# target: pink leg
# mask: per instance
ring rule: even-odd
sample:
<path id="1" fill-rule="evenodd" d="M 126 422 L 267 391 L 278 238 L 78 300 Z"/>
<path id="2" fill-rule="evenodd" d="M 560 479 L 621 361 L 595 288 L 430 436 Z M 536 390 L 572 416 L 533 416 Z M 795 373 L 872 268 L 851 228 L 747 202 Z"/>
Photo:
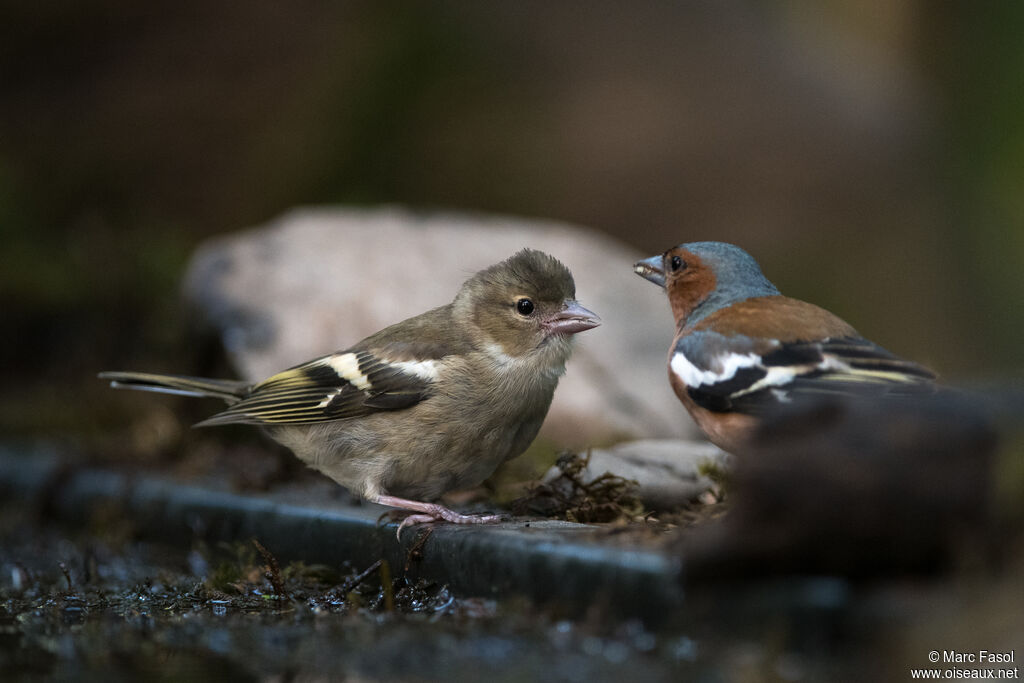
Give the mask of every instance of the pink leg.
<path id="1" fill-rule="evenodd" d="M 371 500 L 376 503 L 412 511 L 419 514 L 408 515 L 400 524 L 397 531 L 399 541 L 402 529 L 408 526 L 439 521 L 445 521 L 457 524 L 480 524 L 495 523 L 501 521 L 501 515 L 463 515 L 441 505 L 410 500 L 387 495 L 378 495 Z"/>

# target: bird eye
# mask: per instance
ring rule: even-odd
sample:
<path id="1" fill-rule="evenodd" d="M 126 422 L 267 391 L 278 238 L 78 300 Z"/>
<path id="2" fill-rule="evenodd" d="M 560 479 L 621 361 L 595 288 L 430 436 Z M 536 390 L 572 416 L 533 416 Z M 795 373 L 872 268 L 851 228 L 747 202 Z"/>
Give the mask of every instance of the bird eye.
<path id="1" fill-rule="evenodd" d="M 517 301 L 516 306 L 518 313 L 524 316 L 528 316 L 532 314 L 535 308 L 534 303 L 529 298 L 522 298 Z"/>
<path id="2" fill-rule="evenodd" d="M 677 271 L 685 267 L 684 261 L 677 255 L 671 257 L 670 262 L 670 267 L 673 272 Z"/>

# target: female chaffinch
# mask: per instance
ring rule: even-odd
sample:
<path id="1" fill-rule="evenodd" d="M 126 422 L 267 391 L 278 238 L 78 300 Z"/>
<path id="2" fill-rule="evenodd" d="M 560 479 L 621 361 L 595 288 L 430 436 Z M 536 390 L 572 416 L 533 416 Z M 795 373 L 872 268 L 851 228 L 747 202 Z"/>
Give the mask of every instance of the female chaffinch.
<path id="1" fill-rule="evenodd" d="M 560 261 L 540 251 L 524 249 L 506 260 L 476 273 L 465 282 L 452 302 L 383 329 L 347 349 L 292 367 L 259 383 L 128 372 L 101 372 L 116 387 L 220 398 L 230 403 L 228 409 L 196 425 L 259 424 L 303 461 L 371 502 L 414 511 L 399 526 L 441 520 L 458 523 L 494 522 L 499 517 L 463 515 L 431 502 L 446 491 L 478 485 L 503 462 L 522 453 L 534 439 L 545 417 L 571 351 L 571 336 L 601 324 L 597 316 L 576 302 L 573 275 Z"/>
<path id="2" fill-rule="evenodd" d="M 934 374 L 921 366 L 902 359 L 860 336 L 854 328 L 833 314 L 810 303 L 782 296 L 774 285 L 765 278 L 754 258 L 737 246 L 719 242 L 686 243 L 634 264 L 635 273 L 666 289 L 678 329 L 669 352 L 669 378 L 674 391 L 706 436 L 726 451 L 740 451 L 763 417 L 792 400 L 823 394 L 864 394 L 932 390 Z"/>

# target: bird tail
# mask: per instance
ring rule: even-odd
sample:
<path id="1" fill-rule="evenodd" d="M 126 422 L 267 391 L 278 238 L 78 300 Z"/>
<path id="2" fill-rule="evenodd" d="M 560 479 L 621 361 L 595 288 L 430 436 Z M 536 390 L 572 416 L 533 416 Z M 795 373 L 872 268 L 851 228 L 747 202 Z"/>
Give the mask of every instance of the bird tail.
<path id="1" fill-rule="evenodd" d="M 219 380 L 186 376 L 156 374 L 133 372 L 115 372 L 101 372 L 98 378 L 110 380 L 112 387 L 198 397 L 213 397 L 222 399 L 231 404 L 241 400 L 247 393 L 249 384 L 243 381 L 229 380 Z"/>

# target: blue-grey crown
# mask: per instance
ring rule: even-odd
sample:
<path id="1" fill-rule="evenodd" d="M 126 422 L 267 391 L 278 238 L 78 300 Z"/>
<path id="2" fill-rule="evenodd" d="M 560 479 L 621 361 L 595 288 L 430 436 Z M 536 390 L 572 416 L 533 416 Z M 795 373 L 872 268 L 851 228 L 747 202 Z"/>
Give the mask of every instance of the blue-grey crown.
<path id="1" fill-rule="evenodd" d="M 682 248 L 693 253 L 712 269 L 716 275 L 717 285 L 715 291 L 692 312 L 687 322 L 691 324 L 721 308 L 746 299 L 762 296 L 778 295 L 779 291 L 763 274 L 757 262 L 744 250 L 732 244 L 721 242 L 708 241 L 682 244 Z"/>

